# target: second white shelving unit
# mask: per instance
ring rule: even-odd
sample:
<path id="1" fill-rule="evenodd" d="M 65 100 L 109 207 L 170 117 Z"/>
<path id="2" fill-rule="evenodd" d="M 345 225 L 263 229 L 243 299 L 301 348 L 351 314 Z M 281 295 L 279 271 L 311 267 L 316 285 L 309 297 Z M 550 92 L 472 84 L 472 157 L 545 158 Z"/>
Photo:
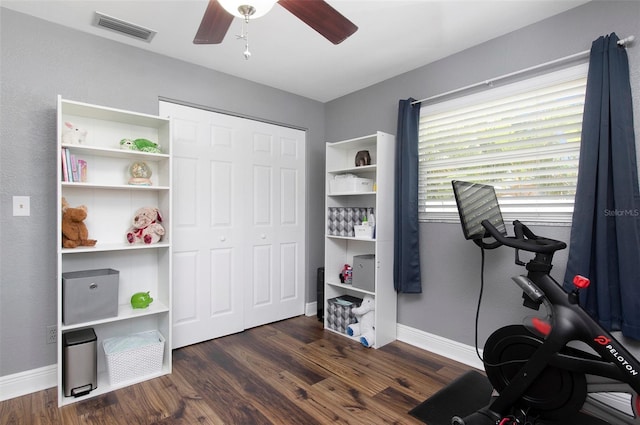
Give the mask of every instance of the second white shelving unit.
<path id="1" fill-rule="evenodd" d="M 349 295 L 361 298 L 365 295 L 372 295 L 375 299 L 375 349 L 396 340 L 397 316 L 397 297 L 393 283 L 394 227 L 395 137 L 381 131 L 369 136 L 326 144 L 325 249 L 325 270 L 324 307 L 328 307 L 328 300 L 339 296 Z M 375 217 L 375 237 L 370 239 L 358 238 L 350 234 L 340 236 L 328 233 L 328 212 L 330 208 L 362 208 L 373 209 Z M 353 256 L 366 254 L 375 254 L 375 287 L 373 291 L 359 289 L 350 284 L 341 283 L 339 275 L 345 263 L 353 265 Z M 336 175 L 352 174 L 360 178 L 373 179 L 373 190 L 361 192 L 330 192 L 330 185 Z M 355 158 L 358 151 L 368 150 L 372 163 L 362 166 L 355 166 Z M 327 312 L 325 311 L 325 328 L 327 328 Z"/>

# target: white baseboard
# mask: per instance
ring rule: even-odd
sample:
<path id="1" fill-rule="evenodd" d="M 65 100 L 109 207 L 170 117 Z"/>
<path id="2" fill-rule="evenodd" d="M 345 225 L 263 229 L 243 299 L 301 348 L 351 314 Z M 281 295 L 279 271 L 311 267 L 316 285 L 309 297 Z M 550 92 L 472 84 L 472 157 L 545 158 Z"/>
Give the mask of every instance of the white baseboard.
<path id="1" fill-rule="evenodd" d="M 475 348 L 449 339 L 400 324 L 397 324 L 397 339 L 401 341 L 425 350 L 448 358 L 478 369 L 484 370 L 483 364 L 477 356 Z"/>
<path id="2" fill-rule="evenodd" d="M 57 365 L 52 365 L 26 371 L 10 375 L 0 377 L 0 401 L 8 400 L 14 398 L 53 387 L 57 386 Z"/>
<path id="3" fill-rule="evenodd" d="M 305 308 L 305 316 L 317 316 L 317 302 L 313 302 L 309 303 L 306 303 Z"/>

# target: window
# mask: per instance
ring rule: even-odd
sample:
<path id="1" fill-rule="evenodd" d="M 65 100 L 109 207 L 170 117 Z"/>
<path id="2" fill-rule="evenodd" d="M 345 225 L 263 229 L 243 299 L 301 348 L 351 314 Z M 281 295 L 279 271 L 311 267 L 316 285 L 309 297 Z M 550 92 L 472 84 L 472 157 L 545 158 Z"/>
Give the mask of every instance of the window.
<path id="1" fill-rule="evenodd" d="M 419 127 L 419 204 L 421 221 L 455 221 L 458 217 L 450 181 L 457 179 L 494 185 L 505 217 L 508 221 L 515 218 L 537 222 L 569 223 L 571 219 L 576 187 L 587 69 L 585 64 L 436 104 L 422 106 Z"/>

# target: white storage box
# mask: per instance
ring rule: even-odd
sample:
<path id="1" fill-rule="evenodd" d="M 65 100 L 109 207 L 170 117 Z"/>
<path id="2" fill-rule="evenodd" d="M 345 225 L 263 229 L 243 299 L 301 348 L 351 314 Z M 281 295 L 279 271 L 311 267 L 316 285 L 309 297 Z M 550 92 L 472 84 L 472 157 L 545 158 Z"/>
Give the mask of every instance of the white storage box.
<path id="1" fill-rule="evenodd" d="M 354 175 L 339 175 L 330 180 L 330 193 L 356 193 L 369 192 L 373 191 L 373 179 L 361 178 Z"/>
<path id="2" fill-rule="evenodd" d="M 364 225 L 354 225 L 354 234 L 356 238 L 360 238 L 371 239 L 373 238 L 373 235 L 374 227 L 367 224 L 362 224 Z"/>
<path id="3" fill-rule="evenodd" d="M 120 337 L 110 338 L 103 341 L 107 367 L 110 381 L 112 385 L 123 382 L 129 381 L 149 375 L 161 372 L 163 360 L 165 339 L 158 331 L 150 331 L 130 335 L 125 337 Z"/>

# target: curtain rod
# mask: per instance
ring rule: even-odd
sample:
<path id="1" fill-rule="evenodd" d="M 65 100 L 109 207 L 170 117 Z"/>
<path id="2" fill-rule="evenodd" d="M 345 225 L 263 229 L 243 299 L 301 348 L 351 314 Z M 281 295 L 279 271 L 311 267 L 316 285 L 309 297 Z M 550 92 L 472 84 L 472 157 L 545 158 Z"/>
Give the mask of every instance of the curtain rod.
<path id="1" fill-rule="evenodd" d="M 495 82 L 523 74 L 563 63 L 567 63 L 575 60 L 588 57 L 590 50 L 586 50 L 581 52 L 570 55 L 517 71 L 509 73 L 487 80 L 479 82 L 439 94 L 415 101 L 411 103 L 413 105 L 433 100 L 479 87 L 484 86 L 489 86 Z M 632 34 L 631 36 L 618 40 L 617 44 L 624 47 L 634 41 L 635 38 Z"/>

